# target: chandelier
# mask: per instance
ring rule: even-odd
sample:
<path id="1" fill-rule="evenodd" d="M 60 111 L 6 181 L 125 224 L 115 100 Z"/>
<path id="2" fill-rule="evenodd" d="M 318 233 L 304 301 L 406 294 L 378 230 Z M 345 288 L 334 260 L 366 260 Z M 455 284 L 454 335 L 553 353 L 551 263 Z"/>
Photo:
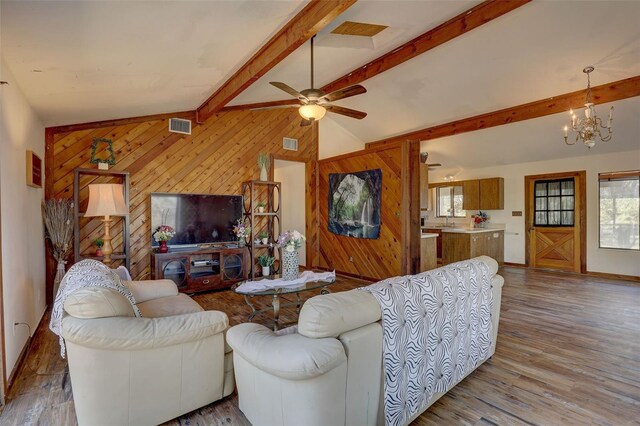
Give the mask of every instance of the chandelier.
<path id="1" fill-rule="evenodd" d="M 569 126 L 564 126 L 564 140 L 567 145 L 573 145 L 580 140 L 590 149 L 596 143 L 595 138 L 597 137 L 604 142 L 611 140 L 612 136 L 612 123 L 613 105 L 610 110 L 606 127 L 600 118 L 597 116 L 592 98 L 590 82 L 590 73 L 594 71 L 594 66 L 588 66 L 583 69 L 583 73 L 587 74 L 587 87 L 586 102 L 584 105 L 584 118 L 578 118 L 571 108 L 569 113 L 571 117 L 571 129 L 576 132 L 575 140 L 571 142 L 568 139 L 568 134 Z M 603 136 L 601 131 L 607 128 L 607 133 Z"/>

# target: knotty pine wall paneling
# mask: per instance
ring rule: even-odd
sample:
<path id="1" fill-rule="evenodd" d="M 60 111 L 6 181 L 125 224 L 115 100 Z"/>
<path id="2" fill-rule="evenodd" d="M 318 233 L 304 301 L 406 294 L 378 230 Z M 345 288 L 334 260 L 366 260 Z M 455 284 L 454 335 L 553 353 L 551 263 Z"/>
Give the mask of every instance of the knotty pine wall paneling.
<path id="1" fill-rule="evenodd" d="M 418 176 L 410 171 L 410 164 L 414 161 L 408 157 L 415 149 L 409 150 L 398 144 L 375 149 L 364 150 L 319 161 L 318 213 L 319 231 L 319 267 L 374 280 L 378 280 L 399 275 L 411 273 L 411 266 L 417 262 L 409 260 L 416 255 L 419 262 L 419 253 L 413 253 L 411 248 L 416 245 L 414 239 L 419 243 L 419 203 L 419 197 L 412 201 L 410 196 L 415 192 L 410 186 L 418 183 L 411 180 Z M 376 239 L 360 239 L 333 234 L 328 229 L 329 174 L 363 171 L 378 168 L 382 170 L 381 217 L 380 237 Z M 413 229 L 415 236 L 409 233 Z M 417 153 L 415 163 L 419 159 Z"/>
<path id="2" fill-rule="evenodd" d="M 80 167 L 95 168 L 90 162 L 90 147 L 94 137 L 112 139 L 117 162 L 112 170 L 128 171 L 131 176 L 130 201 L 131 245 L 131 274 L 138 279 L 149 277 L 151 244 L 150 213 L 150 193 L 155 192 L 229 194 L 241 194 L 241 182 L 260 177 L 256 161 L 259 152 L 283 156 L 307 163 L 313 170 L 318 155 L 317 126 L 299 127 L 300 119 L 296 109 L 276 109 L 256 111 L 233 111 L 217 113 L 201 125 L 194 125 L 191 135 L 183 135 L 169 132 L 167 118 L 65 132 L 59 128 L 51 129 L 47 136 L 46 170 L 51 174 L 46 181 L 46 198 L 71 198 L 73 193 L 73 170 Z M 92 241 L 102 234 L 102 223 L 96 218 L 83 220 L 82 252 L 92 250 Z M 103 183 L 104 179 L 88 176 L 80 182 L 82 210 L 86 208 L 89 183 Z M 299 139 L 299 152 L 285 151 L 282 147 L 283 136 Z M 116 224 L 112 232 L 114 236 L 114 248 L 116 252 L 122 241 L 121 227 Z M 52 288 L 48 285 L 49 298 Z"/>

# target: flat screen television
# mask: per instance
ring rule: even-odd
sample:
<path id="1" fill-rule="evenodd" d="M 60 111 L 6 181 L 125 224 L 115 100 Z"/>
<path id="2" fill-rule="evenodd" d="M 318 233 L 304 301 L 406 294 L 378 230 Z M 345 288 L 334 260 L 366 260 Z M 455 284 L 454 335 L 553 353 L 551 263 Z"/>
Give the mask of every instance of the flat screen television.
<path id="1" fill-rule="evenodd" d="M 166 193 L 151 193 L 151 231 L 152 235 L 159 225 L 169 225 L 175 229 L 176 234 L 167 244 L 172 247 L 189 246 L 208 243 L 232 242 L 237 240 L 232 230 L 234 224 L 242 215 L 243 197 L 238 195 L 184 194 Z M 159 246 L 158 242 L 152 237 L 152 246 Z"/>

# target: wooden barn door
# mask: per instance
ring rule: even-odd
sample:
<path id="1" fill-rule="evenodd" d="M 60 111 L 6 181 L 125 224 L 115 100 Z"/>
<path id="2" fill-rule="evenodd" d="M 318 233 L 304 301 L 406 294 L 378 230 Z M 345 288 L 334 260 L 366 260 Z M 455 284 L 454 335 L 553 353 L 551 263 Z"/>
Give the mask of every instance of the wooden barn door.
<path id="1" fill-rule="evenodd" d="M 585 186 L 585 171 L 531 176 L 525 176 L 526 215 L 528 264 L 530 267 L 579 272 L 586 272 L 586 209 Z"/>

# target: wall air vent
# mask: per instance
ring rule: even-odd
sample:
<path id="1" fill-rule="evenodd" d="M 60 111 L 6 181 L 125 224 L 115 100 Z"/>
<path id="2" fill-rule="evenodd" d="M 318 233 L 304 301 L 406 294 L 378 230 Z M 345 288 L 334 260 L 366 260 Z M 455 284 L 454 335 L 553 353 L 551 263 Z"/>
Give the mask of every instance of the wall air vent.
<path id="1" fill-rule="evenodd" d="M 298 140 L 293 138 L 288 138 L 284 137 L 283 140 L 283 149 L 287 150 L 298 151 Z"/>
<path id="2" fill-rule="evenodd" d="M 171 132 L 190 135 L 191 133 L 192 122 L 190 120 L 175 118 L 171 118 L 169 121 L 169 131 Z"/>

